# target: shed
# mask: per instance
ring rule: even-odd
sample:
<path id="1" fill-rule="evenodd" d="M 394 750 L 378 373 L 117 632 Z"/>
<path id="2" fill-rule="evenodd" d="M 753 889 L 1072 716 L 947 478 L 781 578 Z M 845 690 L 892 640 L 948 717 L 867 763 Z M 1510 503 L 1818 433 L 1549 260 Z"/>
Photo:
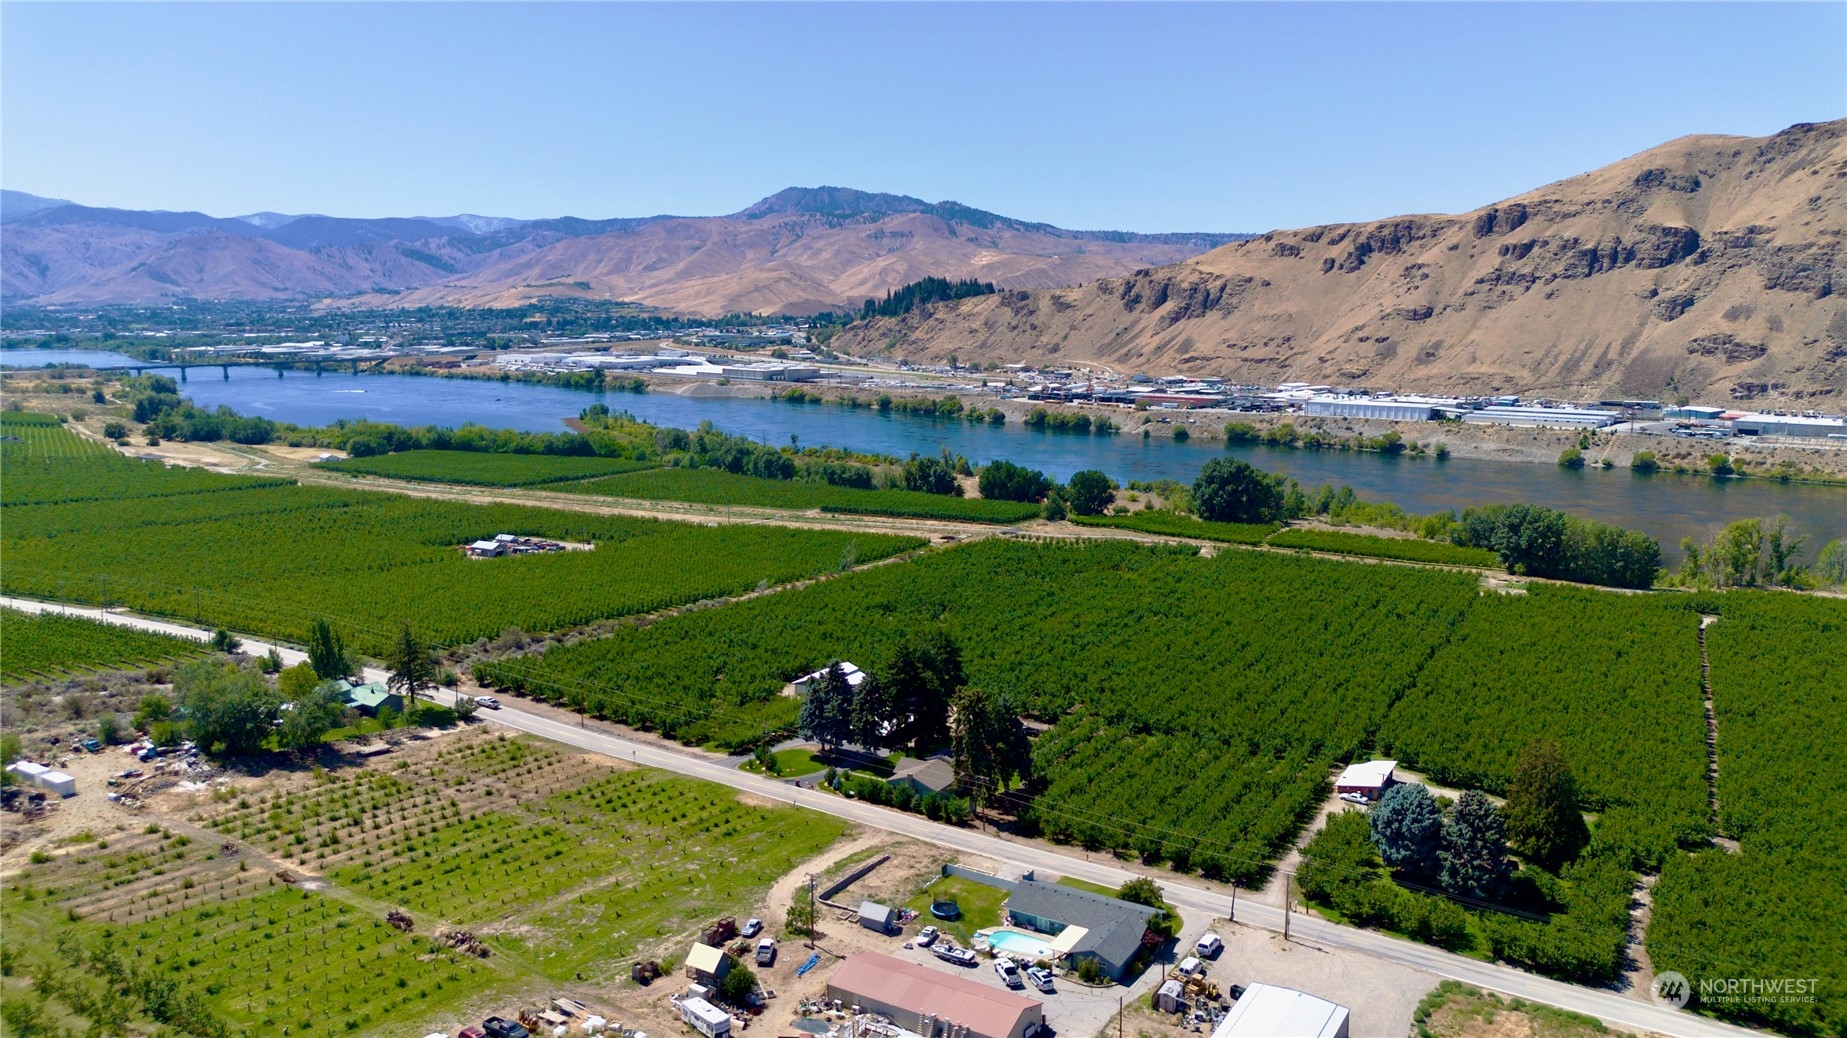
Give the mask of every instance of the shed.
<path id="1" fill-rule="evenodd" d="M 1184 987 L 1178 979 L 1168 979 L 1158 989 L 1155 996 L 1155 1007 L 1158 1011 L 1168 1013 L 1180 1013 L 1185 1009 Z"/>
<path id="2" fill-rule="evenodd" d="M 1340 1005 L 1296 990 L 1260 983 L 1251 985 L 1213 1032 L 1212 1038 L 1349 1038 L 1349 1011 Z"/>
<path id="3" fill-rule="evenodd" d="M 730 960 L 722 949 L 702 943 L 695 943 L 686 960 L 685 973 L 691 979 L 715 986 L 729 972 Z"/>
<path id="4" fill-rule="evenodd" d="M 707 1038 L 726 1038 L 731 1032 L 731 1019 L 728 1013 L 724 1012 L 702 998 L 695 997 L 682 1000 L 679 1004 L 681 1018 L 689 1026 Z"/>
<path id="5" fill-rule="evenodd" d="M 858 909 L 859 921 L 861 926 L 878 932 L 888 934 L 894 930 L 894 911 L 889 907 L 869 900 L 862 902 Z"/>
<path id="6" fill-rule="evenodd" d="M 504 554 L 505 545 L 493 540 L 479 540 L 468 545 L 467 552 L 476 557 L 498 557 Z"/>
<path id="7" fill-rule="evenodd" d="M 69 797 L 77 795 L 76 781 L 73 776 L 59 771 L 45 771 L 38 779 L 39 785 L 48 792 L 56 793 L 63 797 Z"/>
<path id="8" fill-rule="evenodd" d="M 1375 802 L 1385 789 L 1394 783 L 1393 773 L 1396 765 L 1396 760 L 1373 760 L 1348 766 L 1336 780 L 1337 792 L 1341 794 L 1358 793 Z"/>

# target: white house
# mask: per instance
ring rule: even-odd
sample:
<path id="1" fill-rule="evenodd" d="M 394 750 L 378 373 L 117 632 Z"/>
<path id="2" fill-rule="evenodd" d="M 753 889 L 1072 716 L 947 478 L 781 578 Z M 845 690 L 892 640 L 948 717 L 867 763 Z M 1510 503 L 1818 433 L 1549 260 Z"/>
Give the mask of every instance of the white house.
<path id="1" fill-rule="evenodd" d="M 1376 801 L 1386 788 L 1390 787 L 1394 781 L 1395 760 L 1373 760 L 1348 766 L 1336 780 L 1337 794 L 1358 793 L 1370 801 Z"/>

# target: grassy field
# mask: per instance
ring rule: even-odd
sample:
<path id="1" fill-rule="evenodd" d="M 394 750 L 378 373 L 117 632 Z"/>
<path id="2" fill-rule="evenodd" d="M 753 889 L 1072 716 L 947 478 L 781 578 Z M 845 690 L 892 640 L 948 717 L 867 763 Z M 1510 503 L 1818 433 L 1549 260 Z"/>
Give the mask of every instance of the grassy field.
<path id="1" fill-rule="evenodd" d="M 557 990 L 618 984 L 639 957 L 670 959 L 684 952 L 685 937 L 718 915 L 746 915 L 774 880 L 842 835 L 845 823 L 793 809 L 747 806 L 727 789 L 648 770 L 617 769 L 537 743 L 471 732 L 382 767 L 305 775 L 201 809 L 197 823 L 118 834 L 24 869 L 3 891 L 12 972 L 51 986 L 57 1002 L 128 1020 L 155 1019 L 193 1034 L 402 1034 L 456 1028 L 467 1010 Z M 485 960 L 458 953 L 433 940 L 443 927 L 462 927 L 482 938 L 493 952 Z M 113 1009 L 98 1008 L 105 978 L 126 977 L 132 995 Z M 411 912 L 415 932 L 402 934 L 383 921 L 388 906 Z M 278 879 L 280 869 L 324 880 L 323 890 L 292 886 Z"/>
<path id="2" fill-rule="evenodd" d="M 1038 516 L 1038 505 L 953 497 L 900 490 L 866 490 L 805 481 L 766 479 L 733 474 L 722 470 L 674 468 L 616 476 L 558 488 L 572 492 L 616 497 L 729 506 L 760 507 L 1009 524 Z"/>
<path id="3" fill-rule="evenodd" d="M 418 481 L 501 487 L 530 486 L 613 475 L 653 468 L 655 463 L 613 458 L 497 453 L 444 450 L 417 450 L 371 457 L 351 458 L 318 463 L 314 467 L 332 471 Z"/>
<path id="4" fill-rule="evenodd" d="M 0 608 L 0 682 L 11 685 L 38 677 L 49 678 L 89 671 L 116 669 L 194 657 L 209 651 L 205 644 L 76 617 L 53 614 L 31 614 Z"/>
<path id="5" fill-rule="evenodd" d="M 774 774 L 784 777 L 796 777 L 824 771 L 829 765 L 818 751 L 806 748 L 795 748 L 775 751 L 772 755 L 778 766 Z M 744 770 L 761 773 L 763 769 L 756 759 L 744 761 L 740 768 Z"/>

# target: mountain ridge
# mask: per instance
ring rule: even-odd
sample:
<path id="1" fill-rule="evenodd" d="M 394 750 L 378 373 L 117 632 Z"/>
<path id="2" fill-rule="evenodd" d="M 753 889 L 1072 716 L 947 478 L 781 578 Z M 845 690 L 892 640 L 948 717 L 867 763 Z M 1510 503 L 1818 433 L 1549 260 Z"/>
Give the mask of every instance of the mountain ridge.
<path id="1" fill-rule="evenodd" d="M 0 243 L 0 291 L 9 303 L 80 304 L 139 303 L 185 298 L 254 300 L 325 299 L 333 306 L 514 305 L 550 296 L 633 301 L 710 316 L 730 312 L 810 313 L 850 307 L 923 276 L 978 277 L 1018 289 L 1070 284 L 1156 262 L 1170 262 L 1241 237 L 1227 234 L 1070 231 L 963 206 L 845 188 L 787 188 L 729 216 L 516 219 L 475 215 L 363 219 L 261 212 L 226 219 L 192 211 L 130 210 L 88 206 L 8 192 L 5 241 Z"/>
<path id="2" fill-rule="evenodd" d="M 1419 214 L 1269 232 L 1198 256 L 1073 288 L 1005 292 L 849 327 L 837 342 L 844 351 L 926 359 L 1102 364 L 1126 372 L 1215 376 L 1262 384 L 1294 380 L 1401 390 L 1720 399 L 1791 404 L 1847 397 L 1847 307 L 1836 289 L 1847 288 L 1847 121 L 1798 125 L 1764 138 L 1695 135 L 1679 138 L 1615 163 L 1460 214 Z"/>

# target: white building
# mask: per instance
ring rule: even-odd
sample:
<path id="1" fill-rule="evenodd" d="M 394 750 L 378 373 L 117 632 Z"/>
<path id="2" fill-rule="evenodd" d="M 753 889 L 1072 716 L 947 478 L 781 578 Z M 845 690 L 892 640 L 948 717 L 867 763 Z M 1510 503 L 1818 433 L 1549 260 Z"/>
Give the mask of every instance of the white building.
<path id="1" fill-rule="evenodd" d="M 714 1006 L 703 998 L 693 997 L 679 1001 L 680 1016 L 684 1022 L 706 1038 L 728 1038 L 731 1030 L 731 1019 L 728 1013 Z"/>
<path id="2" fill-rule="evenodd" d="M 1309 398 L 1303 405 L 1304 413 L 1311 416 L 1339 417 L 1402 421 L 1431 421 L 1437 416 L 1437 408 L 1456 405 L 1456 400 L 1408 396 L 1345 396 L 1324 394 Z"/>
<path id="3" fill-rule="evenodd" d="M 1373 760 L 1348 766 L 1336 780 L 1336 789 L 1339 794 L 1356 793 L 1364 796 L 1369 800 L 1376 801 L 1386 788 L 1390 787 L 1394 781 L 1395 760 Z"/>
<path id="4" fill-rule="evenodd" d="M 1296 990 L 1260 983 L 1249 986 L 1213 1032 L 1212 1038 L 1349 1038 L 1349 1011 L 1340 1005 Z"/>
<path id="5" fill-rule="evenodd" d="M 1620 416 L 1609 411 L 1559 407 L 1546 407 L 1523 405 L 1496 405 L 1465 413 L 1463 418 L 1464 424 L 1496 424 L 1525 427 L 1570 428 L 1601 428 L 1615 423 Z"/>

